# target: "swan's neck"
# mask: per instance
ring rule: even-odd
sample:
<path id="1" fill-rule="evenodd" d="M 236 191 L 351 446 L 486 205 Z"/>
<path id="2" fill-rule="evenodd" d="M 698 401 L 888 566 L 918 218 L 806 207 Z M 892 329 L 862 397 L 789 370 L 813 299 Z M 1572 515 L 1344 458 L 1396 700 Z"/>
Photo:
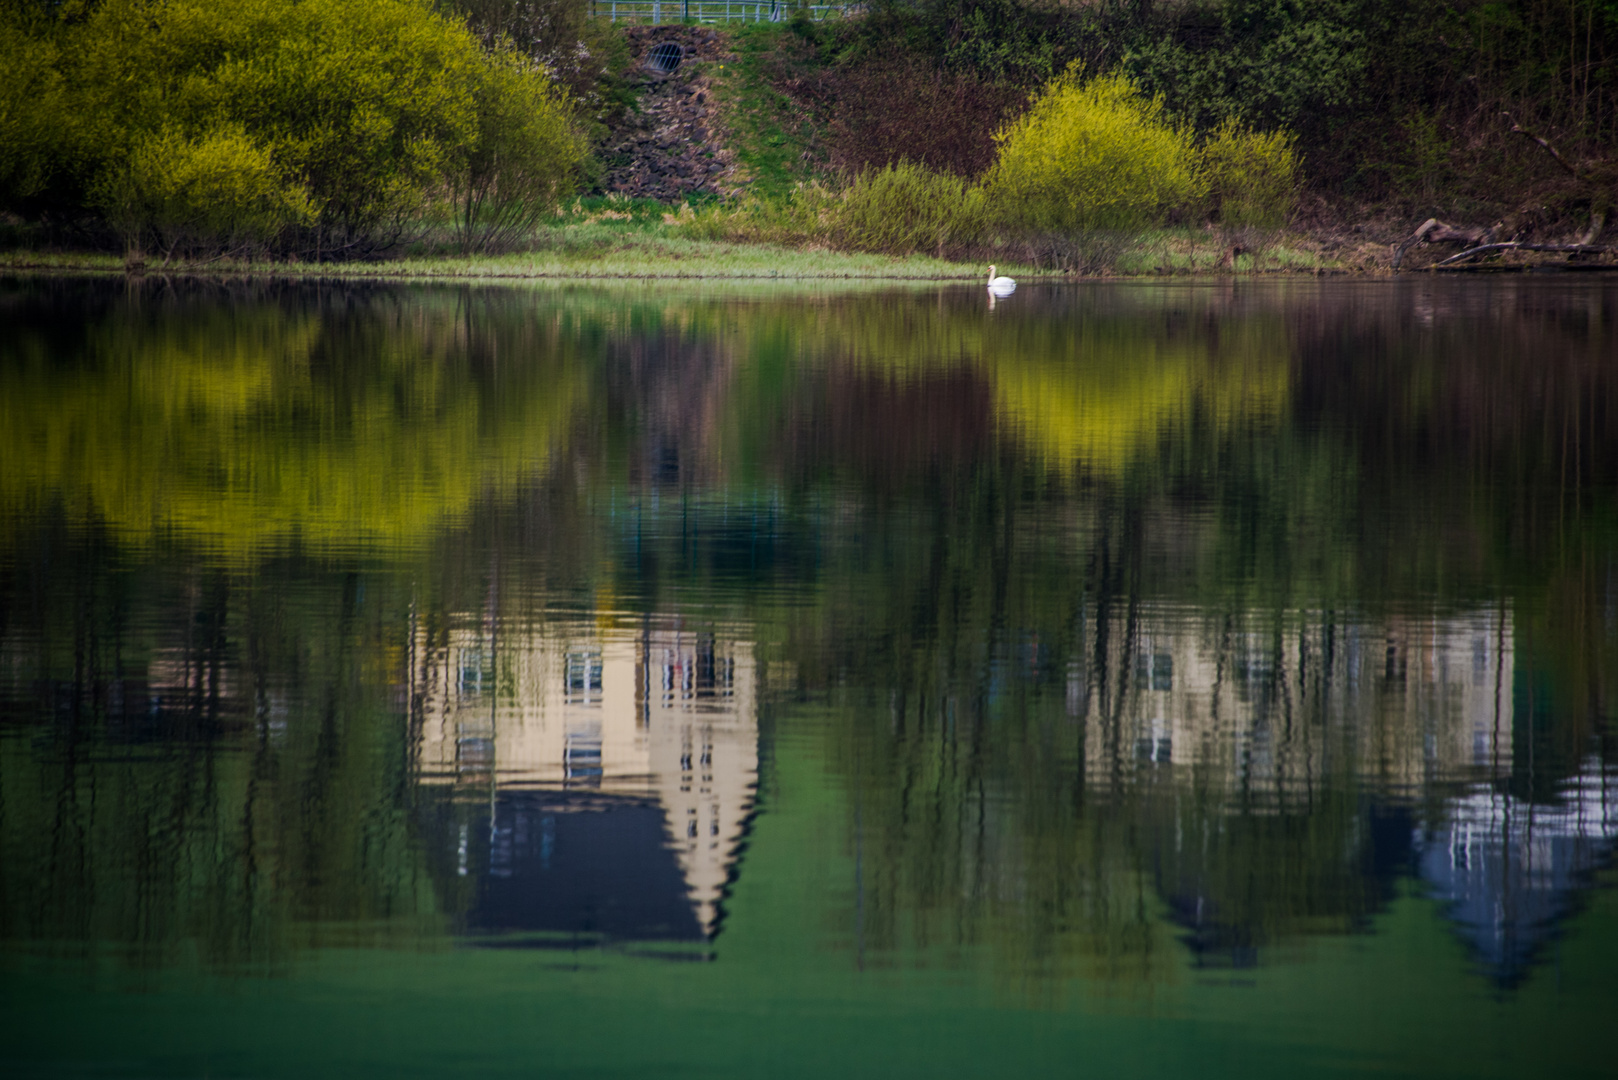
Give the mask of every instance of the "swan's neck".
<path id="1" fill-rule="evenodd" d="M 988 280 L 991 282 L 995 279 L 996 273 L 996 267 L 992 264 L 989 268 Z"/>

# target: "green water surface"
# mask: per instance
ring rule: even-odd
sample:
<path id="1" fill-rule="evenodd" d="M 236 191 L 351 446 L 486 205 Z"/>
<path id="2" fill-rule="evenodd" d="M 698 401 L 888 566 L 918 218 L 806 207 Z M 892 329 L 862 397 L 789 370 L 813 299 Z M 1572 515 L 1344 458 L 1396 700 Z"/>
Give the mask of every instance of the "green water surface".
<path id="1" fill-rule="evenodd" d="M 1618 1000 L 1618 746 L 1605 694 L 1618 665 L 1618 287 L 1600 279 L 1116 283 L 1026 286 L 990 307 L 979 288 L 463 287 L 29 279 L 0 282 L 0 1054 L 5 1076 L 1611 1076 Z"/>

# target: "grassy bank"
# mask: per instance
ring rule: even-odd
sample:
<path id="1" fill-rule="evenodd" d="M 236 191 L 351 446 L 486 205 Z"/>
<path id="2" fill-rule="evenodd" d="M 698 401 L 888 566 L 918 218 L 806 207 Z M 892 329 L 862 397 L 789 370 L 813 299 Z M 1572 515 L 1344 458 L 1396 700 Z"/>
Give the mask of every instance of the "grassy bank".
<path id="1" fill-rule="evenodd" d="M 53 247 L 35 235 L 13 234 L 0 254 L 0 272 L 263 274 L 355 278 L 677 279 L 786 280 L 842 279 L 962 281 L 983 279 L 987 267 L 977 262 L 957 262 L 921 254 L 898 256 L 837 251 L 818 245 L 784 245 L 700 239 L 689 236 L 689 218 L 657 202 L 598 198 L 574 200 L 563 212 L 543 222 L 523 250 L 497 255 L 459 255 L 439 226 L 425 225 L 422 237 L 390 258 L 332 263 L 237 258 L 148 260 L 132 267 L 119 255 Z M 1299 234 L 1247 236 L 1181 227 L 1132 236 L 1119 250 L 1113 273 L 1119 276 L 1271 272 L 1376 272 L 1386 260 L 1387 245 L 1369 243 L 1348 250 Z M 1068 277 L 1027 265 L 1000 264 L 1000 272 L 1024 280 Z"/>
<path id="2" fill-rule="evenodd" d="M 563 279 L 573 280 L 668 279 L 791 280 L 848 279 L 940 281 L 977 281 L 985 276 L 986 266 L 952 262 L 921 255 L 899 257 L 691 239 L 674 236 L 641 235 L 618 238 L 610 247 L 558 247 L 494 256 L 423 254 L 363 262 L 319 263 L 277 260 L 218 259 L 157 261 L 129 267 L 121 257 L 108 254 L 22 250 L 0 253 L 0 272 L 113 273 L 310 276 L 362 279 L 408 278 Z M 1273 246 L 1257 257 L 1243 254 L 1229 261 L 1217 244 L 1182 235 L 1162 235 L 1120 261 L 1114 276 L 1154 276 L 1167 274 L 1373 272 L 1378 268 L 1322 258 L 1305 243 Z M 999 272 L 1024 280 L 1059 280 L 1073 276 L 1016 265 L 999 267 Z"/>
<path id="3" fill-rule="evenodd" d="M 607 250 L 557 248 L 494 256 L 469 256 L 428 254 L 361 262 L 325 263 L 232 259 L 155 261 L 132 268 L 113 255 L 22 251 L 0 254 L 0 271 L 111 272 L 302 275 L 349 278 L 540 278 L 585 280 L 714 278 L 731 279 L 814 279 L 847 278 L 930 280 L 973 279 L 983 276 L 982 269 L 919 256 L 902 258 L 650 236 L 620 243 Z"/>

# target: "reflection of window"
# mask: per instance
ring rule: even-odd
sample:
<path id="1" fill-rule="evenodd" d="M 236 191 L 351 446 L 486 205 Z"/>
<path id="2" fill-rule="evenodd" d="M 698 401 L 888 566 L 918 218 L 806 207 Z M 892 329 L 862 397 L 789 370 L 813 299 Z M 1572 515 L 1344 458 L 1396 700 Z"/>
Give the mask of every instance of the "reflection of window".
<path id="1" fill-rule="evenodd" d="M 457 693 L 463 697 L 473 697 L 482 695 L 486 679 L 492 681 L 490 658 L 482 649 L 464 649 L 460 652 L 457 675 Z"/>
<path id="2" fill-rule="evenodd" d="M 1158 653 L 1153 656 L 1151 683 L 1153 690 L 1168 691 L 1172 689 L 1173 681 L 1173 659 L 1171 654 L 1165 653 Z"/>
<path id="3" fill-rule="evenodd" d="M 564 777 L 567 781 L 588 784 L 599 784 L 603 774 L 601 734 L 598 729 L 568 731 L 565 736 L 563 761 Z"/>
<path id="4" fill-rule="evenodd" d="M 1136 680 L 1138 685 L 1149 688 L 1154 691 L 1171 691 L 1173 684 L 1173 657 L 1170 653 L 1159 652 L 1150 655 L 1143 653 L 1136 657 Z"/>
<path id="5" fill-rule="evenodd" d="M 564 678 L 565 697 L 568 704 L 598 704 L 601 696 L 603 667 L 601 655 L 598 651 L 574 651 L 566 654 Z"/>
<path id="6" fill-rule="evenodd" d="M 495 741 L 491 738 L 475 736 L 469 737 L 464 736 L 457 739 L 456 748 L 456 762 L 458 771 L 467 772 L 477 772 L 486 771 L 493 767 L 495 759 Z"/>
<path id="7" fill-rule="evenodd" d="M 1255 695 L 1267 696 L 1274 686 L 1276 672 L 1270 656 L 1256 651 L 1236 656 L 1233 666 L 1233 674 L 1238 700 L 1246 703 L 1253 700 Z"/>
<path id="8" fill-rule="evenodd" d="M 1138 739 L 1136 743 L 1136 755 L 1139 761 L 1166 764 L 1172 762 L 1172 737 L 1160 736 L 1162 737 Z"/>

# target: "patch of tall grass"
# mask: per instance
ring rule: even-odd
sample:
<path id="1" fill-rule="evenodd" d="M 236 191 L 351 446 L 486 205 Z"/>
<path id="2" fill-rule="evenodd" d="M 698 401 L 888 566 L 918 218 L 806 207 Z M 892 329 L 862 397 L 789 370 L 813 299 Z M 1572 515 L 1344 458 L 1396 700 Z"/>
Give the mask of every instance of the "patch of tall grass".
<path id="1" fill-rule="evenodd" d="M 844 186 L 832 187 L 818 182 L 800 183 L 783 198 L 749 198 L 727 206 L 715 205 L 683 213 L 672 220 L 694 239 L 722 239 L 781 244 L 820 244 L 841 250 L 893 255 L 930 254 L 945 257 L 979 246 L 987 226 L 982 189 L 955 176 L 906 161 L 876 169 L 863 170 Z"/>
<path id="2" fill-rule="evenodd" d="M 787 245 L 830 246 L 832 208 L 839 196 L 834 190 L 818 182 L 798 183 L 784 195 L 772 197 L 751 196 L 728 204 L 713 203 L 699 209 L 684 208 L 673 222 L 689 238 L 701 240 L 720 240 Z"/>
<path id="3" fill-rule="evenodd" d="M 952 174 L 939 172 L 906 161 L 859 173 L 833 206 L 831 216 L 836 242 L 846 249 L 891 254 L 934 253 L 940 256 L 980 246 L 988 227 L 984 189 Z"/>

